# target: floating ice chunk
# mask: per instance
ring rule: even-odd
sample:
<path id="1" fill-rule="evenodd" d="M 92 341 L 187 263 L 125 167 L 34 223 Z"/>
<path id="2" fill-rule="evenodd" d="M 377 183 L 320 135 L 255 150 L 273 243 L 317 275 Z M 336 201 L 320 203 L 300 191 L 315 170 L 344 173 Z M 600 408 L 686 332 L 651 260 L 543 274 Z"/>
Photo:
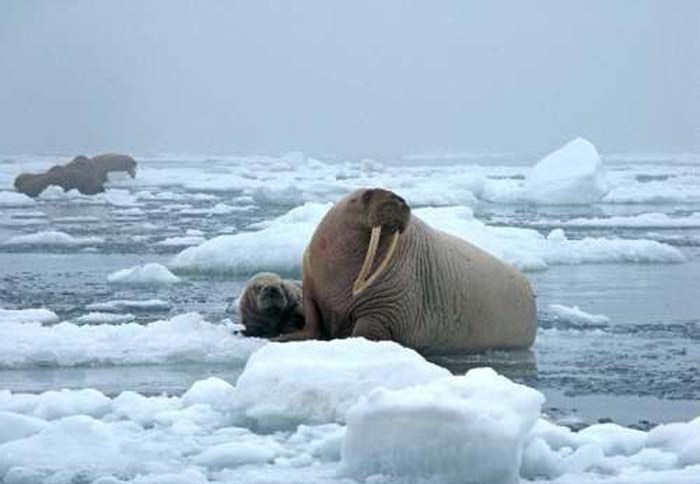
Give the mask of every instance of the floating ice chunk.
<path id="1" fill-rule="evenodd" d="M 57 323 L 59 320 L 58 316 L 52 311 L 45 309 L 32 309 L 12 310 L 8 310 L 0 308 L 0 324 L 9 322 L 14 323 L 32 323 L 48 324 Z"/>
<path id="2" fill-rule="evenodd" d="M 545 220 L 532 222 L 527 225 L 533 226 L 555 226 L 585 228 L 610 227 L 633 228 L 695 228 L 700 227 L 700 212 L 696 212 L 686 216 L 670 216 L 664 213 L 653 212 L 651 213 L 645 213 L 632 216 L 615 216 L 604 218 L 576 218 L 568 220 Z"/>
<path id="3" fill-rule="evenodd" d="M 0 411 L 0 444 L 10 441 L 25 438 L 38 432 L 44 428 L 47 424 L 45 420 L 12 412 Z"/>
<path id="4" fill-rule="evenodd" d="M 22 207 L 34 205 L 36 202 L 31 198 L 23 194 L 9 191 L 0 191 L 0 207 Z"/>
<path id="5" fill-rule="evenodd" d="M 211 469 L 219 469 L 227 467 L 234 467 L 246 464 L 258 464 L 272 461 L 281 451 L 281 447 L 268 444 L 270 443 L 260 444 L 245 442 L 230 442 L 210 447 L 198 455 L 194 457 L 193 462 Z"/>
<path id="6" fill-rule="evenodd" d="M 262 340 L 234 335 L 231 325 L 208 323 L 198 313 L 189 313 L 176 316 L 169 320 L 163 320 L 144 325 L 132 323 L 113 325 L 80 326 L 65 322 L 52 326 L 45 326 L 35 323 L 12 323 L 0 324 L 0 368 L 18 368 L 37 365 L 52 366 L 158 364 L 190 362 L 219 363 L 242 365 L 253 351 L 266 343 Z"/>
<path id="7" fill-rule="evenodd" d="M 139 205 L 137 197 L 129 192 L 129 190 L 121 189 L 108 189 L 103 193 L 98 195 L 108 204 L 119 207 L 135 207 Z"/>
<path id="8" fill-rule="evenodd" d="M 74 321 L 79 324 L 122 324 L 128 322 L 133 321 L 134 317 L 132 314 L 118 314 L 103 312 L 91 312 L 75 319 Z"/>
<path id="9" fill-rule="evenodd" d="M 249 274 L 256 272 L 261 268 L 281 273 L 290 273 L 298 269 L 302 255 L 317 224 L 331 205 L 307 204 L 291 210 L 286 214 L 265 223 L 263 229 L 256 232 L 243 232 L 232 235 L 224 235 L 216 237 L 196 247 L 189 248 L 175 256 L 169 264 L 172 269 L 182 271 Z"/>
<path id="10" fill-rule="evenodd" d="M 603 197 L 602 202 L 606 203 L 623 204 L 684 204 L 682 203 L 694 204 L 700 202 L 700 190 L 697 184 L 681 184 L 677 182 L 660 181 L 658 182 L 643 183 L 633 182 L 614 187 L 608 194 Z"/>
<path id="11" fill-rule="evenodd" d="M 234 399 L 234 387 L 227 382 L 219 378 L 213 377 L 195 382 L 192 386 L 182 397 L 182 401 L 183 405 L 188 406 L 199 404 L 207 404 L 216 411 L 225 412 L 231 409 L 231 406 Z"/>
<path id="12" fill-rule="evenodd" d="M 291 428 L 301 423 L 314 424 L 344 421 L 347 409 L 361 396 L 378 387 L 399 388 L 428 381 L 449 374 L 445 369 L 428 362 L 417 353 L 392 342 L 371 342 L 358 338 L 326 342 L 314 341 L 281 344 L 274 342 L 263 347 L 252 355 L 238 380 L 234 396 L 234 408 L 253 426 L 265 429 Z"/>
<path id="13" fill-rule="evenodd" d="M 559 320 L 577 327 L 595 327 L 606 326 L 610 323 L 610 319 L 606 316 L 601 314 L 591 314 L 582 310 L 577 306 L 570 307 L 558 304 L 550 304 L 547 308 L 548 312 L 550 313 Z"/>
<path id="14" fill-rule="evenodd" d="M 24 245 L 47 246 L 79 246 L 100 244 L 104 242 L 104 239 L 97 237 L 75 237 L 63 232 L 55 231 L 44 231 L 36 233 L 11 237 L 3 242 L 2 245 L 15 245 L 19 246 Z"/>
<path id="15" fill-rule="evenodd" d="M 597 202 L 608 192 L 609 188 L 600 157 L 594 145 L 583 138 L 576 138 L 544 158 L 535 165 L 525 181 L 524 186 L 529 198 L 536 203 L 546 205 L 588 204 Z"/>
<path id="16" fill-rule="evenodd" d="M 179 236 L 177 237 L 170 237 L 156 243 L 157 246 L 176 247 L 181 247 L 196 246 L 201 244 L 206 241 L 206 238 L 199 236 Z"/>
<path id="17" fill-rule="evenodd" d="M 206 234 L 202 231 L 197 229 L 187 229 L 186 234 L 188 236 L 193 236 L 202 237 Z"/>
<path id="18" fill-rule="evenodd" d="M 171 306 L 168 302 L 158 299 L 150 299 L 146 300 L 116 300 L 99 303 L 88 304 L 85 308 L 89 311 L 120 312 L 127 310 L 138 311 L 154 311 L 169 310 Z"/>
<path id="19" fill-rule="evenodd" d="M 180 278 L 171 273 L 165 266 L 157 263 L 147 263 L 147 264 L 124 269 L 114 272 L 108 276 L 108 282 L 113 283 L 143 285 L 166 285 L 180 282 Z"/>
<path id="20" fill-rule="evenodd" d="M 342 461 L 345 471 L 354 476 L 361 477 L 379 473 L 403 476 L 431 478 L 439 477 L 441 481 L 457 483 L 517 483 L 523 448 L 528 435 L 539 416 L 544 397 L 534 389 L 514 383 L 488 368 L 470 370 L 465 376 L 450 376 L 427 383 L 398 390 L 376 389 L 349 410 L 347 418 L 348 425 L 342 450 Z"/>

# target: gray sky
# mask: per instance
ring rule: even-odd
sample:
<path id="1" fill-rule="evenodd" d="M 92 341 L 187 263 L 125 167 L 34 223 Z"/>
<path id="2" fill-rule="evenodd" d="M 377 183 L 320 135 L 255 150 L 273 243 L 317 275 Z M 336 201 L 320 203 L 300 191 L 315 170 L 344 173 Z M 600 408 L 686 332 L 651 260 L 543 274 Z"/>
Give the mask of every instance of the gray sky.
<path id="1" fill-rule="evenodd" d="M 547 151 L 575 136 L 586 136 L 603 151 L 700 151 L 700 2 L 696 1 L 378 1 L 79 1 L 1 0 L 0 5 L 0 152 L 91 152 L 113 150 L 129 152 L 276 153 L 292 150 L 353 156 L 383 156 L 430 151 Z"/>

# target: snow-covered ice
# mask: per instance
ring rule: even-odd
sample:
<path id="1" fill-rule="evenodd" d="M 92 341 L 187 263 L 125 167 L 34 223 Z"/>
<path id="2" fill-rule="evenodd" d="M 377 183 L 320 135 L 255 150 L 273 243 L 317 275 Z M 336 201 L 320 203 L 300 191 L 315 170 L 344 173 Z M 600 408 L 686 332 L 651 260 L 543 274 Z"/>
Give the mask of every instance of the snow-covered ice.
<path id="1" fill-rule="evenodd" d="M 199 272 L 227 272 L 243 274 L 250 274 L 262 269 L 282 273 L 288 273 L 298 270 L 302 254 L 318 222 L 330 207 L 330 204 L 318 204 L 306 203 L 273 220 L 257 226 L 262 230 L 219 236 L 211 239 L 196 247 L 186 249 L 174 257 L 169 265 L 175 270 Z"/>
<path id="2" fill-rule="evenodd" d="M 14 246 L 22 246 L 26 245 L 39 246 L 80 246 L 101 244 L 105 241 L 101 238 L 92 236 L 88 237 L 79 237 L 58 231 L 43 231 L 37 233 L 13 236 L 3 241 L 1 245 Z"/>
<path id="3" fill-rule="evenodd" d="M 0 191 L 0 207 L 22 207 L 31 206 L 37 203 L 33 199 L 21 193 L 14 192 L 8 191 Z"/>
<path id="4" fill-rule="evenodd" d="M 551 304 L 547 307 L 547 311 L 558 320 L 575 327 L 588 327 L 605 326 L 610 323 L 610 318 L 605 315 L 599 314 L 591 314 L 582 310 L 577 306 L 572 307 L 559 304 Z"/>
<path id="5" fill-rule="evenodd" d="M 517 483 L 523 447 L 530 431 L 539 416 L 544 397 L 537 391 L 522 385 L 517 385 L 488 368 L 470 370 L 465 376 L 452 376 L 440 378 L 428 383 L 398 390 L 376 389 L 349 410 L 347 419 L 348 425 L 342 452 L 343 465 L 348 474 L 363 477 L 374 474 L 385 474 L 438 479 L 447 483 Z"/>
<path id="6" fill-rule="evenodd" d="M 234 404 L 238 411 L 254 426 L 265 429 L 291 428 L 299 424 L 317 424 L 344 421 L 347 409 L 361 396 L 378 387 L 399 388 L 428 381 L 448 374 L 447 370 L 424 360 L 419 354 L 392 342 L 370 342 L 361 338 L 326 342 L 314 341 L 291 343 L 270 343 L 252 355 L 237 383 Z"/>
<path id="7" fill-rule="evenodd" d="M 74 322 L 78 324 L 121 324 L 135 320 L 133 314 L 117 314 L 109 312 L 90 312 L 74 319 Z"/>
<path id="8" fill-rule="evenodd" d="M 470 482 L 504 484 L 517 482 L 594 483 L 643 483 L 694 484 L 700 470 L 700 419 L 657 426 L 647 432 L 611 424 L 595 424 L 577 432 L 551 422 L 539 412 L 544 399 L 538 391 L 515 383 L 487 368 L 473 369 L 464 376 L 453 376 L 399 345 L 353 340 L 296 344 L 268 344 L 255 353 L 236 384 L 215 378 L 197 381 L 181 396 L 163 395 L 145 396 L 128 390 L 111 398 L 93 389 L 49 391 L 34 395 L 0 390 L 0 478 L 7 482 L 196 483 L 200 482 L 335 483 L 351 484 L 359 482 L 402 484 L 413 482 L 441 484 Z M 297 414 L 309 405 L 301 424 L 278 426 L 273 416 L 266 434 L 240 426 L 241 393 L 262 408 L 284 407 Z M 262 379 L 254 390 L 244 381 Z M 152 341 L 154 333 L 143 338 Z"/>
<path id="9" fill-rule="evenodd" d="M 530 200 L 536 203 L 549 205 L 590 204 L 598 201 L 609 191 L 609 184 L 607 180 L 601 159 L 594 145 L 589 141 L 582 138 L 576 138 L 561 148 L 548 155 L 536 164 L 526 179 L 524 186 Z"/>
<path id="10" fill-rule="evenodd" d="M 115 300 L 103 302 L 93 303 L 86 306 L 86 309 L 90 311 L 115 312 L 121 312 L 126 310 L 139 311 L 157 311 L 170 309 L 171 304 L 165 301 L 158 299 L 150 299 L 146 300 Z"/>
<path id="11" fill-rule="evenodd" d="M 615 262 L 683 262 L 685 257 L 674 247 L 651 240 L 637 240 L 606 238 L 569 239 L 561 229 L 554 230 L 546 237 L 535 230 L 523 228 L 489 226 L 476 218 L 471 208 L 463 206 L 415 209 L 414 213 L 430 225 L 459 237 L 524 270 L 543 270 L 552 265 Z M 331 205 L 307 203 L 273 220 L 251 226 L 260 230 L 216 237 L 196 247 L 186 249 L 174 257 L 170 265 L 175 271 L 224 272 L 248 274 L 263 270 L 269 270 L 282 273 L 298 272 L 303 253 L 318 223 Z"/>
<path id="12" fill-rule="evenodd" d="M 243 364 L 252 351 L 262 345 L 265 341 L 234 335 L 234 329 L 228 324 L 209 323 L 196 313 L 187 313 L 176 316 L 171 319 L 155 321 L 144 325 L 133 323 L 115 325 L 107 324 L 82 326 L 67 322 L 46 326 L 36 323 L 8 321 L 0 324 L 0 368 L 19 368 L 38 365 L 55 366 L 159 364 L 194 362 Z"/>
<path id="13" fill-rule="evenodd" d="M 148 263 L 146 264 L 116 271 L 108 276 L 108 282 L 118 284 L 147 285 L 167 285 L 177 283 L 182 280 L 170 272 L 167 267 L 157 263 Z"/>
<path id="14" fill-rule="evenodd" d="M 196 246 L 201 244 L 206 241 L 206 238 L 199 236 L 193 236 L 189 235 L 187 236 L 182 236 L 170 237 L 156 243 L 157 246 L 176 247 L 181 247 Z"/>
<path id="15" fill-rule="evenodd" d="M 57 314 L 52 311 L 43 308 L 37 309 L 32 309 L 10 310 L 0 308 L 0 324 L 11 323 L 32 323 L 47 324 L 56 323 L 60 320 Z"/>

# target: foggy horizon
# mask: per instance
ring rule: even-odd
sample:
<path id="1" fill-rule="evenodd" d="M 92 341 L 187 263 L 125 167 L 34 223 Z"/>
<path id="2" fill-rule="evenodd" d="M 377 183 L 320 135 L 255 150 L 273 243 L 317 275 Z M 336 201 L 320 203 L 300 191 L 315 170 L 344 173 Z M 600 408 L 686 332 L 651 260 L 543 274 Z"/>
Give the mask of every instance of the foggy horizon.
<path id="1" fill-rule="evenodd" d="M 92 153 L 114 151 L 133 153 L 274 154 L 297 150 L 320 155 L 387 157 L 423 153 L 476 152 L 545 153 L 580 135 L 591 140 L 601 152 L 699 152 L 700 140 L 700 3 L 690 1 L 664 2 L 443 2 L 414 5 L 396 1 L 343 4 L 320 2 L 201 2 L 152 0 L 147 2 L 11 1 L 0 4 L 0 103 L 0 153 Z"/>

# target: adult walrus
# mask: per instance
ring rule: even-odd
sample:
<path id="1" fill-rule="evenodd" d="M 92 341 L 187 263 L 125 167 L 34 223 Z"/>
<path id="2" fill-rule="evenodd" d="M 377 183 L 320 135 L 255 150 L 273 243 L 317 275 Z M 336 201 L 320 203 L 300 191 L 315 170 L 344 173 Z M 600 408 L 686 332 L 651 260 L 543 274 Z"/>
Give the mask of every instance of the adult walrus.
<path id="1" fill-rule="evenodd" d="M 359 336 L 375 340 L 393 340 L 425 354 L 446 353 L 497 348 L 521 348 L 531 346 L 536 330 L 536 309 L 533 292 L 527 279 L 512 266 L 499 260 L 468 242 L 431 227 L 414 215 L 404 200 L 392 192 L 381 189 L 360 189 L 348 195 L 335 204 L 320 222 L 304 254 L 303 271 L 303 298 L 305 325 L 301 331 L 279 336 L 278 341 Z"/>
<path id="2" fill-rule="evenodd" d="M 137 163 L 131 156 L 121 154 L 109 153 L 107 154 L 103 154 L 92 157 L 91 160 L 100 174 L 103 182 L 107 182 L 107 174 L 110 172 L 115 172 L 119 171 L 128 173 L 131 178 L 135 178 Z"/>

